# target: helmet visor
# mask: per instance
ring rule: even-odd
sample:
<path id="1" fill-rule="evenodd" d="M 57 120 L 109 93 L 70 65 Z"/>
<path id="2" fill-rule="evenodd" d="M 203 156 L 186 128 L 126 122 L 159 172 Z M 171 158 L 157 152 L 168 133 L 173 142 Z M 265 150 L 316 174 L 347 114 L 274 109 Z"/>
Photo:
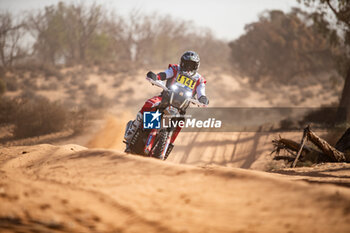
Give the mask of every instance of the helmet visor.
<path id="1" fill-rule="evenodd" d="M 181 65 L 181 70 L 184 71 L 196 71 L 198 68 L 198 63 L 197 63 L 193 61 L 183 61 Z"/>

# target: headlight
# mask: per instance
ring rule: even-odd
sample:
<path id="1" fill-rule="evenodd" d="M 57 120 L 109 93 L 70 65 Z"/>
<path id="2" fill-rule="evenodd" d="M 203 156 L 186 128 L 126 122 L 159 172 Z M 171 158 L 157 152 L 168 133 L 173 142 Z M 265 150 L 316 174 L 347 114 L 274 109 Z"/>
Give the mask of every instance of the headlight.
<path id="1" fill-rule="evenodd" d="M 193 96 L 192 95 L 192 92 L 188 92 L 190 91 L 186 92 L 186 96 L 189 97 Z"/>
<path id="2" fill-rule="evenodd" d="M 175 85 L 172 85 L 171 88 L 171 89 L 175 91 L 179 88 Z"/>

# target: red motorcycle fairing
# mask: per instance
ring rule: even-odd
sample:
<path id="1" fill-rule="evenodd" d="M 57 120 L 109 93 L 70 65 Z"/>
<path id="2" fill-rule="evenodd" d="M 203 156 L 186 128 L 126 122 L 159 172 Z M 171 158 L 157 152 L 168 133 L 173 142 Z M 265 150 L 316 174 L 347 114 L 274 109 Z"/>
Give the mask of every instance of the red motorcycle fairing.
<path id="1" fill-rule="evenodd" d="M 147 156 L 152 151 L 150 150 L 154 147 L 153 146 L 157 133 L 157 129 L 153 129 L 149 134 L 144 148 L 144 152 Z"/>

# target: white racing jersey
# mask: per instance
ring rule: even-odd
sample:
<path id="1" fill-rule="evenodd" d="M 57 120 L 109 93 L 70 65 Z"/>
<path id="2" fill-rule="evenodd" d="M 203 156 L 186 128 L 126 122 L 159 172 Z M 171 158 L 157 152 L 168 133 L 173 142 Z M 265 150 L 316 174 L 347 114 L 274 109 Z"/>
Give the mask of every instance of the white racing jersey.
<path id="1" fill-rule="evenodd" d="M 198 73 L 197 73 L 189 78 L 183 75 L 179 72 L 179 66 L 170 64 L 168 69 L 164 71 L 166 75 L 167 85 L 168 89 L 172 83 L 173 84 L 175 83 L 173 82 L 178 82 L 186 86 L 192 90 L 193 96 L 197 95 L 198 100 L 201 96 L 205 96 L 205 90 L 206 80 Z"/>

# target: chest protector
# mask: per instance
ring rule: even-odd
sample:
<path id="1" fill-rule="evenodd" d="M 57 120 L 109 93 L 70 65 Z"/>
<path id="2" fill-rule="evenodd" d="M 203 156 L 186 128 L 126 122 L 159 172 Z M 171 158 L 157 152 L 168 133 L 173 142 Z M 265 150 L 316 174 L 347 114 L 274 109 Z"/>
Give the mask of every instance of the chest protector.
<path id="1" fill-rule="evenodd" d="M 191 78 L 178 76 L 181 75 L 179 71 L 179 66 L 176 64 L 169 64 L 169 68 L 171 68 L 173 72 L 173 77 L 166 80 L 166 87 L 170 89 L 171 85 L 178 81 L 179 82 L 184 84 L 187 81 L 188 86 L 194 86 L 192 90 L 192 95 L 193 97 L 197 94 L 196 90 L 199 84 L 204 83 L 206 83 L 206 81 L 202 76 L 197 73 L 192 77 Z M 186 79 L 188 80 L 184 80 L 185 79 Z"/>

